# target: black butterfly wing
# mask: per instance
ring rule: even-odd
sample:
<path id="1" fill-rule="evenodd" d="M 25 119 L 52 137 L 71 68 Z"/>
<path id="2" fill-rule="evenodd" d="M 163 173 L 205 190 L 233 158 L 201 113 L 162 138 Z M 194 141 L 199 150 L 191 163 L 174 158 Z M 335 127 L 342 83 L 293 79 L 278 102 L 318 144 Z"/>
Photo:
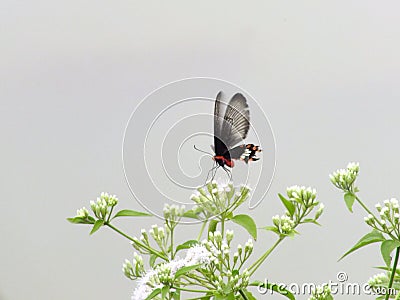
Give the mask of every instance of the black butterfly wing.
<path id="1" fill-rule="evenodd" d="M 215 100 L 214 115 L 214 150 L 216 156 L 220 156 L 224 157 L 223 164 L 233 168 L 233 160 L 243 160 L 246 164 L 250 161 L 257 161 L 256 153 L 261 151 L 260 147 L 253 144 L 243 144 L 243 141 L 247 136 L 250 126 L 250 114 L 248 105 L 245 97 L 239 93 L 235 94 L 230 100 L 225 111 L 223 119 L 222 117 L 223 111 L 221 98 L 223 97 L 223 93 L 219 92 Z"/>
<path id="2" fill-rule="evenodd" d="M 221 90 L 217 95 L 215 102 L 214 111 L 214 151 L 216 155 L 223 155 L 228 149 L 226 145 L 223 141 L 222 129 L 223 127 L 224 120 L 222 116 L 223 114 L 223 109 L 221 99 L 223 96 L 223 94 Z"/>
<path id="3" fill-rule="evenodd" d="M 237 144 L 243 141 L 246 137 L 248 133 L 250 126 L 250 116 L 249 107 L 247 103 L 246 98 L 242 94 L 238 93 L 233 96 L 229 102 L 225 112 L 220 133 L 220 138 L 226 146 L 228 150 L 232 148 Z"/>

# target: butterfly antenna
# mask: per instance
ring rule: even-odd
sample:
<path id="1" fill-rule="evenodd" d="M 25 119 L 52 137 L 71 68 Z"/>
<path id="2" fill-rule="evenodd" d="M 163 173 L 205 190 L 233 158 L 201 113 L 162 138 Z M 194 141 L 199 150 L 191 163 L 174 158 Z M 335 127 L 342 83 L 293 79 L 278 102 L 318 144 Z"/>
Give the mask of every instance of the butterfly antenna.
<path id="1" fill-rule="evenodd" d="M 195 146 L 197 145 L 194 145 L 194 149 L 200 152 L 204 153 L 213 157 L 214 155 L 210 153 L 200 149 Z"/>

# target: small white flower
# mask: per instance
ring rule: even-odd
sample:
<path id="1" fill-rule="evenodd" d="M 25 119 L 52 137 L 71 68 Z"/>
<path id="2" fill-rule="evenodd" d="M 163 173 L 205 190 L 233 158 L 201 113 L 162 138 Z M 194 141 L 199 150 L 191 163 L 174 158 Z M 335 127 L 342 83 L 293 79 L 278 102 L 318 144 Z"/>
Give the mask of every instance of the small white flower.
<path id="1" fill-rule="evenodd" d="M 82 208 L 77 210 L 77 212 L 76 216 L 79 217 L 84 218 L 88 217 L 89 213 L 89 211 L 84 207 Z"/>
<path id="2" fill-rule="evenodd" d="M 331 295 L 331 291 L 329 287 L 326 285 L 322 286 L 317 286 L 313 291 L 311 296 L 310 296 L 309 300 L 320 300 L 333 299 Z"/>
<path id="3" fill-rule="evenodd" d="M 339 169 L 329 176 L 332 183 L 338 188 L 345 191 L 354 191 L 354 183 L 358 175 L 359 169 L 359 164 L 357 163 L 349 163 L 346 170 L 342 169 Z"/>
<path id="4" fill-rule="evenodd" d="M 234 234 L 233 230 L 227 230 L 226 233 L 226 239 L 229 244 L 232 240 L 234 236 Z"/>
<path id="5" fill-rule="evenodd" d="M 210 261 L 211 253 L 207 250 L 205 246 L 201 245 L 196 245 L 190 248 L 189 248 L 186 254 L 186 256 L 184 260 L 187 265 L 208 264 Z"/>
<path id="6" fill-rule="evenodd" d="M 133 293 L 132 300 L 143 300 L 147 298 L 155 288 L 160 288 L 163 286 L 161 283 L 155 284 L 154 287 L 149 286 L 151 285 L 153 281 L 157 281 L 157 273 L 155 270 L 151 269 L 142 277 L 138 280 L 138 284 L 136 288 Z"/>
<path id="7" fill-rule="evenodd" d="M 394 216 L 394 221 L 397 225 L 399 223 L 400 215 L 399 213 L 395 213 Z"/>
<path id="8" fill-rule="evenodd" d="M 359 163 L 357 162 L 350 162 L 349 164 L 348 162 L 347 169 L 353 172 L 358 172 L 359 170 Z"/>
<path id="9" fill-rule="evenodd" d="M 254 245 L 252 240 L 250 239 L 246 242 L 245 246 L 245 250 L 249 251 L 253 250 Z"/>
<path id="10" fill-rule="evenodd" d="M 387 274 L 383 273 L 380 273 L 375 275 L 369 279 L 368 284 L 373 287 L 377 285 L 381 285 L 387 282 L 388 282 L 389 278 L 388 278 Z"/>

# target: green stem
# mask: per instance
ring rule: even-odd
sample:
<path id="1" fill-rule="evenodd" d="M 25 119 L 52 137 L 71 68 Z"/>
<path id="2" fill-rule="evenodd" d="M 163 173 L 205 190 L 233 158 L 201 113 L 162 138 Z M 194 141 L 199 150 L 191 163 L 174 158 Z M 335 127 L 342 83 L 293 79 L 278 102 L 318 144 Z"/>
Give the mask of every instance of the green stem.
<path id="1" fill-rule="evenodd" d="M 207 223 L 207 221 L 206 219 L 203 223 L 200 231 L 197 238 L 197 241 L 201 241 L 200 240 L 204 231 L 205 227 Z"/>
<path id="2" fill-rule="evenodd" d="M 120 230 L 114 226 L 107 222 L 105 222 L 105 225 L 109 227 L 126 238 L 132 241 L 134 241 L 134 239 Z"/>
<path id="3" fill-rule="evenodd" d="M 378 224 L 380 222 L 375 216 L 369 209 L 361 200 L 357 195 L 353 193 L 353 194 L 355 197 L 355 198 L 359 204 L 363 207 L 363 209 L 373 216 L 376 222 L 377 220 Z"/>
<path id="4" fill-rule="evenodd" d="M 216 285 L 211 282 L 209 282 L 194 274 L 186 274 L 185 277 L 188 277 L 184 279 L 187 280 L 187 278 L 190 278 L 195 280 L 199 283 L 204 287 L 208 289 L 216 288 Z M 211 285 L 213 287 L 211 287 L 207 285 Z"/>
<path id="5" fill-rule="evenodd" d="M 224 234 L 225 220 L 225 216 L 223 215 L 221 219 L 221 232 L 222 238 L 224 238 Z"/>
<path id="6" fill-rule="evenodd" d="M 394 261 L 393 266 L 391 271 L 391 275 L 390 280 L 388 286 L 387 292 L 386 293 L 385 300 L 388 300 L 390 295 L 390 291 L 391 291 L 394 279 L 394 278 L 396 271 L 399 258 L 400 251 L 400 247 L 397 247 Z"/>
<path id="7" fill-rule="evenodd" d="M 248 300 L 248 299 L 242 290 L 239 290 L 239 292 L 243 298 L 243 299 Z"/>
<path id="8" fill-rule="evenodd" d="M 107 222 L 104 223 L 104 224 L 112 229 L 123 236 L 129 240 L 133 242 L 135 242 L 135 240 L 131 237 L 120 230 L 116 227 Z M 149 247 L 143 245 L 145 249 L 149 251 L 151 253 L 158 256 L 159 257 L 163 259 L 168 261 L 168 257 L 164 256 L 163 254 L 156 251 L 155 251 Z"/>
<path id="9" fill-rule="evenodd" d="M 367 213 L 372 215 L 374 219 L 377 223 L 378 224 L 380 224 L 380 221 L 361 200 L 355 193 L 352 193 L 355 198 L 357 201 Z M 396 237 L 391 234 L 390 232 L 384 230 L 380 230 L 383 232 L 387 234 L 392 238 L 395 240 L 396 240 Z"/>
<path id="10" fill-rule="evenodd" d="M 216 290 L 204 290 L 188 289 L 186 288 L 173 286 L 173 288 L 176 288 L 174 289 L 183 291 L 192 292 L 203 293 L 216 292 Z"/>
<path id="11" fill-rule="evenodd" d="M 174 227 L 172 227 L 170 228 L 171 234 L 171 260 L 175 259 L 174 258 L 174 250 L 173 246 L 174 232 Z"/>
<path id="12" fill-rule="evenodd" d="M 250 277 L 258 268 L 266 259 L 278 245 L 282 242 L 285 237 L 283 236 L 281 236 L 270 249 L 269 249 L 255 262 L 247 269 L 250 271 Z"/>
<path id="13" fill-rule="evenodd" d="M 110 220 L 114 207 L 115 206 L 112 206 L 110 211 L 109 214 L 109 215 L 106 222 L 108 223 Z"/>

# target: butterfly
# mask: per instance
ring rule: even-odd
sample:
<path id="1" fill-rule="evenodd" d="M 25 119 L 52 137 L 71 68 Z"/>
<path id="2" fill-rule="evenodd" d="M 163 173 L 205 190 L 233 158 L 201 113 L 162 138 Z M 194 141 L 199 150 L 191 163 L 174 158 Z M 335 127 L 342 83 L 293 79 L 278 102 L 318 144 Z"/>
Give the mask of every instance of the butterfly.
<path id="1" fill-rule="evenodd" d="M 211 172 L 213 173 L 212 180 L 214 177 L 217 169 L 221 166 L 231 179 L 231 172 L 229 168 L 233 168 L 235 164 L 233 160 L 243 160 L 246 164 L 250 161 L 256 161 L 260 158 L 256 157 L 257 152 L 262 152 L 259 146 L 252 144 L 246 144 L 242 142 L 247 136 L 250 126 L 250 113 L 246 98 L 240 93 L 235 93 L 226 106 L 225 112 L 223 114 L 224 106 L 222 101 L 223 95 L 221 90 L 216 97 L 214 108 L 214 144 L 212 147 L 215 155 L 211 155 L 216 165 L 208 172 L 207 180 Z"/>

